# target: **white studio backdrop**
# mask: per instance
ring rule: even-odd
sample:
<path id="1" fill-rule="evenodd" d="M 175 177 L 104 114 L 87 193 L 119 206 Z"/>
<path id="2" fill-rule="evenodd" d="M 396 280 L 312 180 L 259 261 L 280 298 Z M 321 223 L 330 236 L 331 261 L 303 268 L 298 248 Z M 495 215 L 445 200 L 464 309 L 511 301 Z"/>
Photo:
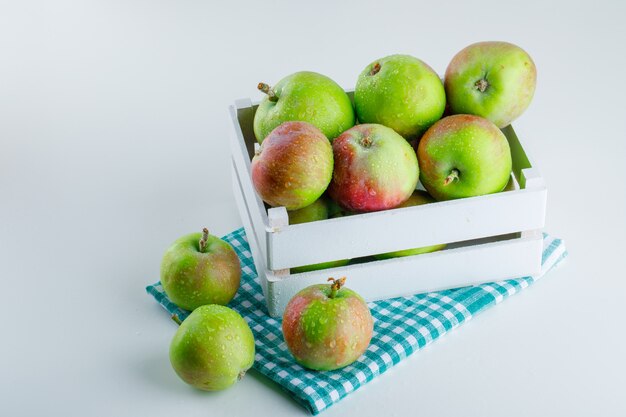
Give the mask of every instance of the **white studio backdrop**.
<path id="1" fill-rule="evenodd" d="M 306 415 L 303 409 L 254 371 L 233 389 L 211 395 L 195 391 L 181 383 L 168 365 L 167 350 L 176 327 L 142 289 L 158 278 L 161 255 L 174 238 L 206 226 L 218 236 L 240 226 L 230 184 L 227 106 L 239 97 L 259 98 L 258 81 L 274 83 L 287 74 L 306 69 L 326 74 L 345 87 L 353 87 L 361 68 L 378 57 L 400 52 L 416 55 L 442 74 L 455 52 L 477 40 L 505 40 L 520 45 L 531 54 L 538 68 L 538 88 L 533 102 L 514 127 L 545 178 L 549 189 L 546 231 L 566 240 L 570 254 L 567 264 L 530 289 L 424 350 L 323 415 L 401 416 L 413 412 L 442 416 L 626 415 L 624 337 L 622 237 L 625 231 L 626 193 L 621 183 L 626 147 L 621 127 L 624 116 L 625 3 L 619 1 L 435 2 L 385 1 L 317 2 L 106 1 L 0 1 L 0 279 L 4 317 L 0 342 L 0 414 L 17 416 L 49 414 L 107 416 L 152 415 Z"/>

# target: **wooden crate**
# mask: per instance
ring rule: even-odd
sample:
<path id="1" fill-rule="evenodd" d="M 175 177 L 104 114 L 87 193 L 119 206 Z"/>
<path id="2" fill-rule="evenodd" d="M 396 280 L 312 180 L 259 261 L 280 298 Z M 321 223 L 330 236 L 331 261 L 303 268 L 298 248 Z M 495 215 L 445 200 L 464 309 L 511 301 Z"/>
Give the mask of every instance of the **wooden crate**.
<path id="1" fill-rule="evenodd" d="M 252 128 L 256 105 L 249 99 L 237 100 L 230 110 L 234 129 L 232 137 L 232 176 L 234 193 L 263 289 L 269 313 L 273 316 L 280 315 L 290 298 L 299 290 L 309 285 L 325 282 L 328 277 L 348 276 L 347 286 L 355 290 L 368 301 L 441 289 L 477 284 L 483 282 L 529 275 L 539 272 L 541 266 L 542 238 L 541 230 L 544 226 L 547 191 L 544 180 L 531 164 L 511 125 L 503 129 L 512 152 L 514 189 L 495 194 L 337 218 L 289 226 L 285 207 L 267 208 L 255 191 L 251 179 L 250 163 L 257 143 Z M 290 273 L 289 268 L 334 260 L 360 258 L 387 252 L 426 246 L 447 242 L 447 248 L 437 252 L 384 260 L 370 260 L 341 267 L 295 274 Z"/>

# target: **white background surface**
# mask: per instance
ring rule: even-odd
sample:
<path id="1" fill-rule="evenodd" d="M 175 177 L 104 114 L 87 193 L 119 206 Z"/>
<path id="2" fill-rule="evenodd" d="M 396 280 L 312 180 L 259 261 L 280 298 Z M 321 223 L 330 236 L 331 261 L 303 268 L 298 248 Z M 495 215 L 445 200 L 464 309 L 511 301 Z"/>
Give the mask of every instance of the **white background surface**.
<path id="1" fill-rule="evenodd" d="M 566 240 L 571 255 L 566 264 L 529 289 L 443 338 L 322 414 L 326 417 L 341 415 L 542 416 L 626 415 L 626 356 L 624 352 L 624 299 L 626 291 L 623 248 L 625 201 L 625 104 L 624 2 L 527 1 L 482 3 L 361 1 L 341 5 L 315 1 L 299 5 L 270 1 L 216 5 L 209 1 L 2 1 L 0 8 L 0 281 L 3 318 L 0 333 L 0 415 L 15 416 L 217 416 L 306 415 L 305 410 L 254 371 L 231 390 L 217 393 L 196 392 L 177 379 L 168 362 L 168 346 L 176 326 L 144 291 L 144 286 L 157 280 L 161 255 L 174 238 L 206 226 L 219 235 L 241 226 L 230 189 L 227 105 L 238 97 L 259 96 L 254 87 L 261 80 L 273 83 L 293 71 L 308 69 L 326 74 L 350 88 L 365 65 L 378 57 L 399 52 L 416 55 L 442 73 L 456 51 L 478 40 L 508 40 L 525 48 L 535 60 L 540 77 L 534 103 L 514 125 L 549 184 L 547 231 Z"/>

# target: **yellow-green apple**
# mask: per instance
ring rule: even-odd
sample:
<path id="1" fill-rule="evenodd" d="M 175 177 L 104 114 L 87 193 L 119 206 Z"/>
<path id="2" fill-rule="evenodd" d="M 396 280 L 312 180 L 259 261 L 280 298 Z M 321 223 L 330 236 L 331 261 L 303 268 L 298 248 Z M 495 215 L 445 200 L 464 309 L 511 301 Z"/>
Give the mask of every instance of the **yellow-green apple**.
<path id="1" fill-rule="evenodd" d="M 446 71 L 445 78 L 445 88 L 448 100 L 449 111 L 453 114 L 473 114 L 487 118 L 500 128 L 507 126 L 524 112 L 530 103 L 534 94 L 536 83 L 536 68 L 532 59 L 521 47 L 505 42 L 479 42 L 466 47 L 454 56 Z"/>
<path id="2" fill-rule="evenodd" d="M 235 311 L 227 307 L 213 304 L 199 307 L 192 312 L 181 324 L 171 341 L 169 355 L 171 364 L 178 376 L 187 383 L 199 389 L 211 391 L 224 389 L 230 387 L 243 377 L 248 369 L 253 365 L 255 353 L 255 344 L 252 332 L 245 320 Z"/>
<path id="3" fill-rule="evenodd" d="M 193 233 L 182 237 L 177 240 L 168 248 L 163 257 L 161 265 L 160 281 L 163 288 L 168 297 L 178 306 L 187 310 L 193 310 L 200 306 L 207 304 L 217 304 L 226 305 L 235 295 L 239 287 L 241 273 L 240 260 L 230 244 L 215 236 L 209 234 L 208 229 L 204 228 L 202 233 Z"/>
<path id="4" fill-rule="evenodd" d="M 321 131 L 311 124 L 304 122 L 285 122 L 277 127 L 269 134 L 252 160 L 251 167 L 252 180 L 256 190 L 263 200 L 271 206 L 284 206 L 288 210 L 297 210 L 305 207 L 316 201 L 325 191 L 332 177 L 333 163 L 333 154 L 331 144 Z"/>
<path id="5" fill-rule="evenodd" d="M 258 85 L 259 90 L 266 94 L 256 111 L 253 123 L 253 127 L 256 138 L 260 144 L 271 131 L 284 122 L 289 121 L 304 121 L 312 124 L 321 130 L 328 139 L 332 140 L 342 132 L 355 124 L 355 116 L 352 104 L 348 96 L 342 88 L 331 79 L 321 74 L 306 71 L 294 73 L 280 80 L 273 88 L 263 82 Z"/>
<path id="6" fill-rule="evenodd" d="M 287 212 L 289 220 L 289 224 L 299 224 L 328 219 L 329 217 L 329 213 L 328 204 L 323 196 L 311 204 L 303 208 L 296 210 L 288 210 Z"/>
<path id="7" fill-rule="evenodd" d="M 306 368 L 325 371 L 339 369 L 352 363 L 364 353 L 370 342 L 373 331 L 373 319 L 366 303 L 357 293 L 343 286 L 345 282 L 345 277 L 337 280 L 330 278 L 331 284 L 321 284 L 308 287 L 300 291 L 289 301 L 284 312 L 282 324 L 283 333 L 287 346 L 297 362 Z"/>
<path id="8" fill-rule="evenodd" d="M 342 134 L 333 141 L 334 165 L 333 177 L 328 191 L 330 196 L 346 210 L 357 212 L 368 212 L 393 208 L 407 200 L 415 189 L 419 176 L 419 167 L 414 150 L 406 140 L 392 129 L 379 124 L 362 124 L 353 127 Z"/>
<path id="9" fill-rule="evenodd" d="M 437 244 L 429 246 L 411 249 L 397 251 L 374 255 L 375 258 L 380 260 L 385 259 L 415 255 L 437 251 L 445 248 L 447 244 Z M 417 206 L 436 202 L 427 192 L 420 190 L 416 190 L 409 199 L 397 207 L 398 208 Z"/>
<path id="10" fill-rule="evenodd" d="M 483 195 L 502 191 L 509 181 L 512 165 L 511 153 L 507 139 L 499 128 L 487 119 L 472 115 L 453 115 L 441 119 L 426 132 L 419 142 L 417 154 L 421 170 L 420 177 L 422 183 L 429 193 L 438 200 L 444 200 Z"/>
<path id="11" fill-rule="evenodd" d="M 385 125 L 393 129 L 408 140 L 419 137 L 423 132 L 442 116 L 446 103 L 445 91 L 440 77 L 424 62 L 414 57 L 407 55 L 392 55 L 374 61 L 365 68 L 358 78 L 354 94 L 355 106 L 358 118 L 361 123 L 373 123 Z"/>

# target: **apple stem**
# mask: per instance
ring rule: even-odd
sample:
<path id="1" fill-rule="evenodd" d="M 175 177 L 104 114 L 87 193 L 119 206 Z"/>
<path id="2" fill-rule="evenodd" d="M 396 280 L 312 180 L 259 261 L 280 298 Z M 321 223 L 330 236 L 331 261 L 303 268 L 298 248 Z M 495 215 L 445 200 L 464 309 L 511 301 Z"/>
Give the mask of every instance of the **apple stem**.
<path id="1" fill-rule="evenodd" d="M 209 232 L 207 228 L 205 228 L 207 227 L 203 228 L 203 232 L 202 237 L 199 242 L 199 246 L 200 252 L 205 252 L 207 247 L 207 243 L 209 235 Z"/>
<path id="2" fill-rule="evenodd" d="M 332 281 L 331 288 L 331 292 L 329 296 L 330 299 L 335 298 L 335 297 L 337 293 L 345 283 L 346 279 L 346 277 L 344 277 L 337 279 L 331 277 L 326 281 Z"/>
<path id="3" fill-rule="evenodd" d="M 277 102 L 278 101 L 278 97 L 274 91 L 268 84 L 262 82 L 258 84 L 257 88 L 262 92 L 268 95 L 268 97 L 269 101 L 273 102 Z"/>
<path id="4" fill-rule="evenodd" d="M 446 178 L 444 181 L 444 186 L 446 186 L 453 182 L 454 181 L 459 179 L 459 176 L 460 172 L 456 169 L 452 169 L 450 173 Z"/>
<path id="5" fill-rule="evenodd" d="M 375 75 L 380 71 L 381 67 L 380 63 L 376 62 L 373 66 L 369 73 L 370 76 L 374 76 Z"/>
<path id="6" fill-rule="evenodd" d="M 489 84 L 487 80 L 485 79 L 478 79 L 480 80 L 476 81 L 475 86 L 481 93 L 486 91 L 489 86 Z"/>
<path id="7" fill-rule="evenodd" d="M 182 323 L 182 322 L 178 316 L 177 314 L 173 314 L 171 317 L 172 320 L 179 325 L 183 324 Z"/>

